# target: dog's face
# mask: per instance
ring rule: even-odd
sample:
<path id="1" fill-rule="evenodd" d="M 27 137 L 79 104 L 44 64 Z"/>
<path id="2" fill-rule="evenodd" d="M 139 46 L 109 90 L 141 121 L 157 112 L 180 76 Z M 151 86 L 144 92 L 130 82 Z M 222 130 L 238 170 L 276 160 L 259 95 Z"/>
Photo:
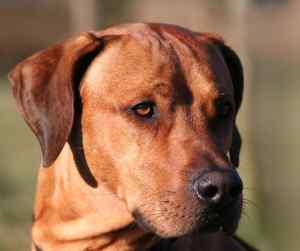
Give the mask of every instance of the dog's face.
<path id="1" fill-rule="evenodd" d="M 237 226 L 241 210 L 241 182 L 230 160 L 237 165 L 239 150 L 239 140 L 235 122 L 235 117 L 241 101 L 242 85 L 238 80 L 242 80 L 241 66 L 236 55 L 216 38 L 190 32 L 174 27 L 161 28 L 158 24 L 141 31 L 122 35 L 107 42 L 105 46 L 89 60 L 78 88 L 79 94 L 80 114 L 73 119 L 73 124 L 80 123 L 81 137 L 84 157 L 91 174 L 98 184 L 105 186 L 126 203 L 130 211 L 142 227 L 164 237 L 172 237 L 185 234 L 195 229 L 202 231 L 216 231 L 221 228 L 227 232 L 233 233 Z M 28 121 L 31 127 L 37 126 Z"/>

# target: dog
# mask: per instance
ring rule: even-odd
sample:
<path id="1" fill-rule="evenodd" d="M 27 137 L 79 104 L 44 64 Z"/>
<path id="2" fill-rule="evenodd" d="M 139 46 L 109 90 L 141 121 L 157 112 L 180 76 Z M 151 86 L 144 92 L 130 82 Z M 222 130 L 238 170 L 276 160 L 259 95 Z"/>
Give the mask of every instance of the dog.
<path id="1" fill-rule="evenodd" d="M 18 109 L 38 139 L 41 147 L 42 161 L 39 173 L 32 231 L 32 250 L 41 251 L 97 251 L 179 250 L 184 251 L 251 251 L 256 250 L 234 235 L 241 215 L 243 185 L 237 171 L 241 142 L 241 138 L 235 121 L 242 100 L 243 90 L 243 69 L 238 56 L 218 35 L 194 32 L 174 25 L 152 23 L 121 24 L 101 31 L 86 32 L 41 51 L 20 63 L 8 74 Z"/>

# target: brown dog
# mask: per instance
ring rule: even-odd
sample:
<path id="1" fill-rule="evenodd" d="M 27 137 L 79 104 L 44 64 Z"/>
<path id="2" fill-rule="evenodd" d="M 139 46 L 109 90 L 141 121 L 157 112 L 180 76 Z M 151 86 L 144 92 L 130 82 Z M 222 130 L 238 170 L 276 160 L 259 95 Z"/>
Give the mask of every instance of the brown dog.
<path id="1" fill-rule="evenodd" d="M 238 57 L 219 37 L 205 33 L 196 33 L 177 26 L 158 24 L 130 24 L 115 27 L 99 32 L 89 32 L 44 50 L 23 61 L 11 72 L 10 77 L 18 108 L 40 142 L 42 153 L 42 167 L 39 172 L 34 224 L 32 230 L 33 250 L 80 251 L 86 250 L 119 251 L 149 250 L 210 251 L 231 251 L 254 250 L 242 241 L 232 236 L 237 228 L 242 206 L 242 183 L 234 166 L 238 166 L 241 141 L 234 121 L 242 100 L 243 84 L 242 67 Z"/>

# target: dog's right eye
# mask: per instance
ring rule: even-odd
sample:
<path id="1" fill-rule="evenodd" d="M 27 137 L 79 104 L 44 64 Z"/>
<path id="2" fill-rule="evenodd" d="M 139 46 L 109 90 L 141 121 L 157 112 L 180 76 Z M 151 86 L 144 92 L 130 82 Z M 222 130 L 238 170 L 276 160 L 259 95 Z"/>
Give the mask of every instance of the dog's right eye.
<path id="1" fill-rule="evenodd" d="M 149 101 L 145 101 L 140 103 L 139 103 L 132 107 L 131 109 L 134 113 L 137 116 L 142 118 L 146 118 L 148 119 L 153 117 L 154 115 L 154 110 L 155 104 L 153 102 Z"/>

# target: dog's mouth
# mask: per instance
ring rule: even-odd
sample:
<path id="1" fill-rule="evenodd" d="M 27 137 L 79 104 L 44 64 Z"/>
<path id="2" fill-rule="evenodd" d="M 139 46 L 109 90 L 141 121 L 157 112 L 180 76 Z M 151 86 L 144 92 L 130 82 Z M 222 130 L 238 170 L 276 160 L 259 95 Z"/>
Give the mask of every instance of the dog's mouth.
<path id="1" fill-rule="evenodd" d="M 184 223 L 178 219 L 172 219 L 173 224 L 171 227 L 168 223 L 170 215 L 160 215 L 159 218 L 166 219 L 161 221 L 157 225 L 157 222 L 152 221 L 151 217 L 147 217 L 147 215 L 137 210 L 133 212 L 133 216 L 137 224 L 145 231 L 154 233 L 164 238 L 176 237 L 187 234 L 194 231 L 200 233 L 211 233 L 221 231 L 229 235 L 233 235 L 237 229 L 240 217 L 241 211 L 239 205 L 235 204 L 236 205 L 232 205 L 220 208 L 214 207 L 208 207 L 204 208 L 194 215 L 184 215 L 179 218 L 185 217 L 186 219 L 190 219 L 194 218 L 194 220 L 188 220 Z M 174 229 L 178 229 L 175 232 Z"/>
<path id="2" fill-rule="evenodd" d="M 219 231 L 223 231 L 225 233 L 229 235 L 233 235 L 237 229 L 240 217 L 240 212 L 239 212 L 234 208 L 229 208 L 229 207 L 225 209 L 223 208 L 222 210 L 217 208 L 207 208 L 203 210 L 199 219 L 196 229 L 196 231 L 203 233 L 210 233 Z"/>

